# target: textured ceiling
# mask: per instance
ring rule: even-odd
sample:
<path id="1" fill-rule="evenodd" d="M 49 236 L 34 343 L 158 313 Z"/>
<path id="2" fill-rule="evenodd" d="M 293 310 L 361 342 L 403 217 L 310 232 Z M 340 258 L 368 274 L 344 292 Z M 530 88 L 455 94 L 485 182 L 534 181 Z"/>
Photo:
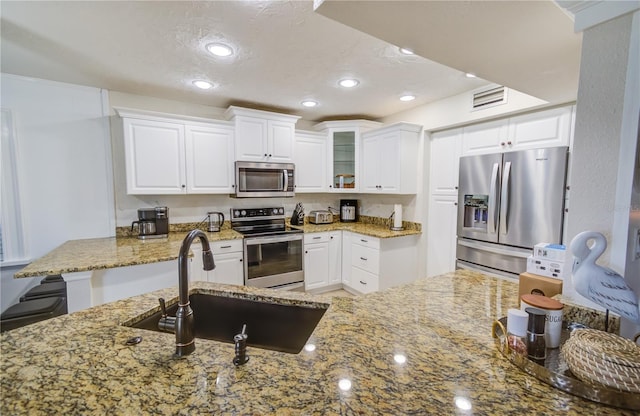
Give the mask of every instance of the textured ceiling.
<path id="1" fill-rule="evenodd" d="M 397 47 L 314 12 L 312 1 L 114 2 L 1 1 L 0 5 L 1 25 L 1 72 L 91 86 L 129 93 L 209 105 L 224 108 L 232 104 L 279 110 L 315 121 L 343 117 L 378 118 L 486 85 L 489 81 L 465 78 L 461 72 L 418 56 L 401 55 Z M 215 58 L 205 51 L 205 45 L 215 41 L 227 42 L 235 48 L 236 54 L 230 58 Z M 362 83 L 356 88 L 347 91 L 337 85 L 338 79 L 356 76 Z M 217 87 L 203 92 L 192 86 L 190 81 L 201 78 L 211 80 Z M 310 110 L 300 106 L 303 99 L 315 99 L 321 105 Z M 415 38 L 421 38 L 424 27 L 415 24 L 410 31 Z M 408 92 L 419 98 L 409 103 L 399 101 L 399 97 Z M 397 22 L 398 30 L 406 32 L 402 24 Z M 382 2 L 393 9 L 395 2 Z"/>

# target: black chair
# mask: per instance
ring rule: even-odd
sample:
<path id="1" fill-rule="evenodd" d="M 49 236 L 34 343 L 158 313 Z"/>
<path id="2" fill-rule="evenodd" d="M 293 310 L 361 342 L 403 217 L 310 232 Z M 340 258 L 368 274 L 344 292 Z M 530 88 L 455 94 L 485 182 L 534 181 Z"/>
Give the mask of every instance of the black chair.
<path id="1" fill-rule="evenodd" d="M 3 332 L 21 327 L 33 323 L 59 316 L 67 313 L 67 306 L 66 297 L 45 297 L 40 299 L 27 300 L 14 305 L 10 307 L 0 315 L 0 332 Z"/>
<path id="2" fill-rule="evenodd" d="M 54 282 L 42 284 L 34 287 L 29 290 L 20 298 L 20 303 L 28 300 L 39 299 L 49 297 L 62 297 L 66 298 L 66 282 L 62 281 L 63 282 Z"/>

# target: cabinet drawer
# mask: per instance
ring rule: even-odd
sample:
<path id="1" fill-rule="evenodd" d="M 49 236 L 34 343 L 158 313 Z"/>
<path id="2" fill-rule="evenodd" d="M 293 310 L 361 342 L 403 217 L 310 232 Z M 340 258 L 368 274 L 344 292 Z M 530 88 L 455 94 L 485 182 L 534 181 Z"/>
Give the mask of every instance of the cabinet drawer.
<path id="1" fill-rule="evenodd" d="M 328 242 L 330 238 L 330 234 L 326 232 L 323 232 L 319 233 L 305 233 L 304 236 L 304 244 L 312 244 L 317 243 Z"/>
<path id="2" fill-rule="evenodd" d="M 362 246 L 357 244 L 353 244 L 351 256 L 352 266 L 362 269 L 374 274 L 379 274 L 379 250 L 373 248 Z"/>
<path id="3" fill-rule="evenodd" d="M 378 291 L 379 286 L 378 281 L 378 276 L 356 267 L 352 267 L 351 286 L 359 292 L 364 293 L 369 293 Z"/>
<path id="4" fill-rule="evenodd" d="M 352 238 L 352 242 L 355 244 L 362 246 L 378 249 L 380 248 L 380 239 L 375 237 L 371 237 L 359 234 L 354 234 Z"/>
<path id="5" fill-rule="evenodd" d="M 237 239 L 235 240 L 224 240 L 211 242 L 210 245 L 214 255 L 223 253 L 232 252 L 243 252 L 243 239 Z"/>

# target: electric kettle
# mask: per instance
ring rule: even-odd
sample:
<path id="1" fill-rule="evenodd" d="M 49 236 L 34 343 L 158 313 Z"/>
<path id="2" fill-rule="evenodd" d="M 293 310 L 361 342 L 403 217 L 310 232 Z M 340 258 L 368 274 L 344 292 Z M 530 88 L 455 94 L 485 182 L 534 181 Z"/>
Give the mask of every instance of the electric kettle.
<path id="1" fill-rule="evenodd" d="M 208 232 L 219 232 L 224 222 L 224 214 L 220 212 L 207 212 L 208 226 Z"/>

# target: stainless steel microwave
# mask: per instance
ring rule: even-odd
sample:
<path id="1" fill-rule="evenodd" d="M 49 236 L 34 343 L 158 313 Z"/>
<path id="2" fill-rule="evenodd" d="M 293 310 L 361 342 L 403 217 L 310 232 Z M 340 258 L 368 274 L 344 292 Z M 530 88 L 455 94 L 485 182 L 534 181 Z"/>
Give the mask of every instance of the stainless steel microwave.
<path id="1" fill-rule="evenodd" d="M 236 190 L 235 197 L 292 197 L 295 195 L 294 190 L 294 171 L 295 165 L 292 163 L 280 163 L 258 162 L 236 161 L 235 166 Z"/>

